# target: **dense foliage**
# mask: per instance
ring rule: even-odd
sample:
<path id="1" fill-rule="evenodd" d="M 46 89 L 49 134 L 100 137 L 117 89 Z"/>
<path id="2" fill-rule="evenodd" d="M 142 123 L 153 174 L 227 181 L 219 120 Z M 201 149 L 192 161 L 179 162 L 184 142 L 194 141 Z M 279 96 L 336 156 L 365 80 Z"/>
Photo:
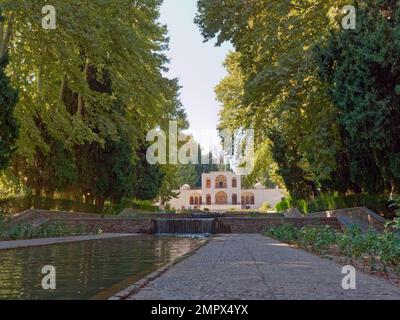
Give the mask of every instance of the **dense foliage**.
<path id="1" fill-rule="evenodd" d="M 230 53 L 226 60 L 227 77 L 222 80 L 216 89 L 217 96 L 222 105 L 220 128 L 235 128 L 243 126 L 256 129 L 256 172 L 250 178 L 256 181 L 272 180 L 279 184 L 280 177 L 293 198 L 309 200 L 322 192 L 338 192 L 342 194 L 367 193 L 384 194 L 398 192 L 400 159 L 399 140 L 399 50 L 399 33 L 400 13 L 398 1 L 386 0 L 362 0 L 355 3 L 357 19 L 356 30 L 346 30 L 341 27 L 341 20 L 345 14 L 340 10 L 349 3 L 342 1 L 281 1 L 261 0 L 227 1 L 199 0 L 198 5 L 199 12 L 196 18 L 205 40 L 217 38 L 217 45 L 229 40 L 233 44 L 235 52 Z"/>
<path id="2" fill-rule="evenodd" d="M 342 129 L 342 135 L 349 159 L 349 166 L 352 180 L 357 182 L 364 191 L 379 192 L 383 190 L 399 191 L 400 183 L 400 58 L 400 9 L 398 1 L 371 0 L 359 1 L 357 8 L 357 26 L 355 30 L 332 33 L 325 44 L 318 51 L 320 71 L 322 77 L 329 85 L 331 98 L 338 111 L 338 122 Z"/>
<path id="3" fill-rule="evenodd" d="M 18 129 L 19 129 L 17 121 L 14 116 L 14 109 L 18 99 L 18 94 L 16 89 L 12 87 L 9 78 L 5 73 L 5 69 L 8 63 L 8 59 L 7 55 L 0 56 L 0 129 L 0 171 L 8 166 L 10 160 L 12 155 L 16 150 L 16 142 L 18 135 Z"/>
<path id="4" fill-rule="evenodd" d="M 259 174 L 253 178 L 260 181 L 260 175 L 273 177 L 280 176 L 288 189 L 295 197 L 307 197 L 316 193 L 319 188 L 331 189 L 334 185 L 343 184 L 342 189 L 352 188 L 342 177 L 347 175 L 338 171 L 347 169 L 337 165 L 337 160 L 340 156 L 341 144 L 338 127 L 335 121 L 336 111 L 326 92 L 325 84 L 319 79 L 312 47 L 327 35 L 329 26 L 334 24 L 334 18 L 341 1 L 271 1 L 267 0 L 247 1 L 220 1 L 200 0 L 198 3 L 199 13 L 196 20 L 206 40 L 217 37 L 217 45 L 227 40 L 232 43 L 236 52 L 229 55 L 226 62 L 228 75 L 216 89 L 217 95 L 223 106 L 220 128 L 243 126 L 256 129 L 256 146 L 258 155 L 268 149 L 271 157 L 257 156 L 257 166 Z"/>
<path id="5" fill-rule="evenodd" d="M 0 79 L 0 93 L 5 103 L 1 103 L 0 168 L 4 169 L 4 157 L 9 158 L 16 144 L 18 148 L 11 160 L 11 165 L 0 175 L 0 193 L 13 193 L 30 192 L 38 196 L 55 197 L 101 206 L 107 201 L 118 203 L 125 197 L 135 197 L 152 200 L 159 195 L 168 198 L 172 184 L 176 177 L 177 169 L 166 166 L 149 167 L 145 161 L 146 133 L 153 128 L 167 129 L 169 120 L 177 120 L 180 129 L 187 127 L 186 117 L 179 99 L 179 86 L 176 79 L 168 79 L 164 75 L 168 61 L 165 55 L 168 43 L 165 27 L 158 22 L 161 0 L 117 1 L 54 1 L 50 4 L 56 9 L 56 28 L 48 30 L 42 29 L 42 11 L 45 1 L 19 1 L 1 0 L 0 5 L 4 18 L 1 22 L 1 50 L 5 49 L 10 59 L 7 71 L 13 85 L 20 93 L 14 114 L 20 124 L 20 137 L 14 144 L 17 133 L 12 117 L 13 104 L 16 97 L 4 74 L 5 60 L 1 62 Z M 4 120 L 10 127 L 9 133 L 7 126 L 3 126 Z"/>
<path id="6" fill-rule="evenodd" d="M 10 228 L 0 224 L 0 240 L 15 240 L 24 239 L 47 238 L 62 237 L 71 236 L 75 236 L 93 234 L 101 234 L 102 230 L 98 229 L 94 232 L 87 231 L 86 227 L 82 225 L 78 225 L 74 227 L 69 227 L 62 223 L 58 222 L 53 222 L 49 223 L 46 223 L 39 226 L 34 226 L 30 224 L 23 224 L 25 223 L 18 224 Z"/>
<path id="7" fill-rule="evenodd" d="M 99 214 L 116 215 L 121 213 L 126 208 L 131 208 L 138 211 L 154 212 L 158 212 L 159 208 L 150 201 L 146 200 L 141 200 L 129 198 L 124 198 L 118 203 L 114 204 L 109 201 L 100 206 L 90 203 L 85 203 L 73 200 L 48 198 L 40 196 L 17 196 L 1 199 L 0 200 L 0 212 L 7 216 L 33 208 L 37 208 L 45 210 L 73 212 L 95 213 Z"/>

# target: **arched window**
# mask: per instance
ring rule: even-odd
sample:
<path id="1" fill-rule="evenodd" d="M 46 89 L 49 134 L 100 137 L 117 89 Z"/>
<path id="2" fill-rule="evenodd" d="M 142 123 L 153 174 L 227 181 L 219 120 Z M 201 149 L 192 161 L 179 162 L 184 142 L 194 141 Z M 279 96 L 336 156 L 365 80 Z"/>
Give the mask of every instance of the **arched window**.
<path id="1" fill-rule="evenodd" d="M 202 197 L 200 195 L 199 200 L 199 205 L 202 205 Z"/>
<path id="2" fill-rule="evenodd" d="M 225 176 L 221 175 L 217 177 L 215 181 L 215 185 L 217 189 L 222 189 L 227 188 L 227 180 Z"/>
<path id="3" fill-rule="evenodd" d="M 199 198 L 197 197 L 195 197 L 195 204 L 196 206 L 199 205 Z"/>
<path id="4" fill-rule="evenodd" d="M 206 203 L 207 205 L 211 205 L 211 195 L 208 194 L 206 197 Z"/>
<path id="5" fill-rule="evenodd" d="M 190 197 L 190 205 L 194 205 L 194 198 L 192 197 Z"/>
<path id="6" fill-rule="evenodd" d="M 234 178 L 232 180 L 232 188 L 237 188 L 237 180 L 238 179 Z"/>
<path id="7" fill-rule="evenodd" d="M 245 205 L 254 205 L 255 203 L 255 197 L 253 193 L 249 192 L 244 192 L 244 194 L 242 196 L 242 204 Z"/>
<path id="8" fill-rule="evenodd" d="M 207 189 L 211 188 L 211 181 L 212 180 L 208 179 L 206 181 L 206 188 L 209 188 Z"/>
<path id="9" fill-rule="evenodd" d="M 238 195 L 234 194 L 232 196 L 232 203 L 233 205 L 237 205 L 237 196 Z"/>

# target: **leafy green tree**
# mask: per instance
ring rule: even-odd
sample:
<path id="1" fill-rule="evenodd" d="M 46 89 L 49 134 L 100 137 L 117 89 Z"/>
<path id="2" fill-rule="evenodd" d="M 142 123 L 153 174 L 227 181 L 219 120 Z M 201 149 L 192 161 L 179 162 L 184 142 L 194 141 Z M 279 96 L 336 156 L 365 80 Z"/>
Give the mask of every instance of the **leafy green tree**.
<path id="1" fill-rule="evenodd" d="M 68 1 L 55 0 L 51 4 L 56 8 L 57 26 L 55 30 L 45 30 L 41 27 L 43 2 L 39 1 L 22 1 L 0 0 L 4 15 L 0 51 L 9 47 L 10 61 L 8 70 L 12 81 L 20 89 L 21 95 L 14 113 L 21 124 L 20 136 L 17 142 L 18 150 L 12 160 L 12 170 L 18 179 L 32 188 L 38 194 L 57 194 L 101 205 L 107 200 L 118 202 L 122 197 L 135 195 L 153 199 L 158 191 L 167 195 L 167 188 L 176 177 L 174 169 L 155 167 L 140 171 L 141 166 L 145 167 L 141 157 L 147 131 L 156 127 L 167 128 L 169 120 L 177 120 L 180 128 L 187 126 L 186 116 L 179 99 L 179 87 L 177 79 L 169 79 L 163 76 L 168 60 L 164 54 L 168 44 L 165 27 L 159 23 L 159 8 L 162 0 L 122 0 L 107 2 L 98 0 Z M 155 185 L 150 191 L 142 191 L 147 186 L 137 182 L 144 179 L 143 173 L 148 173 Z"/>
<path id="2" fill-rule="evenodd" d="M 9 163 L 12 155 L 16 149 L 16 141 L 18 137 L 19 127 L 18 123 L 14 115 L 14 109 L 18 99 L 18 95 L 17 90 L 12 87 L 9 79 L 5 73 L 5 69 L 8 62 L 7 56 L 0 57 L 0 129 L 0 170 L 5 169 Z"/>
<path id="3" fill-rule="evenodd" d="M 163 183 L 164 174 L 162 170 L 159 165 L 151 165 L 147 163 L 146 156 L 146 148 L 142 148 L 139 153 L 139 158 L 136 164 L 135 170 L 134 191 L 133 196 L 139 199 L 146 200 L 154 200 L 160 193 L 160 189 Z"/>
<path id="4" fill-rule="evenodd" d="M 326 44 L 319 47 L 317 54 L 322 79 L 329 84 L 329 92 L 338 114 L 338 121 L 343 131 L 343 137 L 348 155 L 352 181 L 357 181 L 364 191 L 381 193 L 385 190 L 392 191 L 398 191 L 400 186 L 400 114 L 399 99 L 400 89 L 399 83 L 400 75 L 399 63 L 400 43 L 399 39 L 400 31 L 400 11 L 397 1 L 380 0 L 376 1 L 365 0 L 356 2 L 357 21 L 356 30 L 333 30 Z"/>
<path id="5" fill-rule="evenodd" d="M 269 0 L 241 1 L 225 1 L 199 0 L 198 5 L 198 14 L 195 21 L 200 27 L 205 40 L 217 38 L 217 45 L 229 40 L 233 45 L 236 52 L 229 55 L 226 62 L 228 76 L 216 87 L 217 95 L 223 106 L 220 127 L 236 127 L 255 128 L 256 146 L 260 156 L 268 144 L 273 160 L 276 164 L 286 186 L 294 194 L 299 194 L 303 181 L 306 186 L 302 194 L 311 196 L 320 188 L 329 188 L 339 181 L 332 181 L 347 174 L 337 171 L 348 168 L 336 163 L 343 148 L 340 138 L 340 129 L 336 122 L 337 113 L 326 91 L 326 86 L 319 78 L 313 50 L 314 46 L 322 41 L 328 34 L 328 27 L 336 24 L 336 19 L 344 1 L 273 1 Z M 342 189 L 348 190 L 352 186 L 344 185 Z M 258 164 L 258 168 L 271 166 Z M 300 182 L 300 186 L 296 186 L 295 180 Z M 264 161 L 258 156 L 259 161 Z"/>
<path id="6" fill-rule="evenodd" d="M 8 56 L 8 43 L 12 29 L 10 24 L 6 24 L 3 16 L 0 11 L 0 25 L 1 29 L 0 36 L 0 129 L 0 171 L 8 167 L 12 155 L 16 149 L 16 142 L 19 132 L 19 125 L 14 115 L 14 110 L 18 100 L 18 92 L 12 85 L 8 76 L 7 76 L 5 71 L 9 61 Z"/>
<path id="7" fill-rule="evenodd" d="M 184 165 L 183 166 L 182 164 L 178 166 L 177 176 L 176 187 L 174 188 L 179 189 L 183 184 L 188 184 L 192 187 L 196 187 L 197 186 L 198 178 L 198 173 L 196 169 L 199 165 L 190 164 Z"/>
<path id="8" fill-rule="evenodd" d="M 278 172 L 282 177 L 286 186 L 293 197 L 299 199 L 308 198 L 317 192 L 315 183 L 312 181 L 305 178 L 306 174 L 301 166 L 301 156 L 298 152 L 295 144 L 289 144 L 283 139 L 281 139 L 281 135 L 278 135 L 272 139 L 273 141 L 272 152 L 274 157 L 279 164 Z"/>

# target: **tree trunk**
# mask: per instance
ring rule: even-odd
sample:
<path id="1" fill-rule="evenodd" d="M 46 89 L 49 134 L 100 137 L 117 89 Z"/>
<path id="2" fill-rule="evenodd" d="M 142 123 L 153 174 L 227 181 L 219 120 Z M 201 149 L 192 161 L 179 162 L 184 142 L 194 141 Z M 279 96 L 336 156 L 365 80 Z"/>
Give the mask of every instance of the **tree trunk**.
<path id="1" fill-rule="evenodd" d="M 0 29 L 0 59 L 1 59 L 7 54 L 8 48 L 9 43 L 11 38 L 13 29 L 12 26 L 12 21 L 9 21 L 6 25 L 4 17 L 1 16 Z M 10 17 L 10 20 L 12 20 L 12 17 Z"/>

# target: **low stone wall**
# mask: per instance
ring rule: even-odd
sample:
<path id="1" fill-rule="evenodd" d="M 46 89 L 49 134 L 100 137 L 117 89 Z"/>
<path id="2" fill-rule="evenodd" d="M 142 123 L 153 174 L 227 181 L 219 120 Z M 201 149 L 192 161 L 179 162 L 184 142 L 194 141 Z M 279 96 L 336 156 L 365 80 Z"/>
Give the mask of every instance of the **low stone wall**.
<path id="1" fill-rule="evenodd" d="M 383 231 L 388 220 L 387 220 L 371 210 L 365 207 L 357 207 L 353 208 L 350 208 L 311 213 L 310 216 L 318 218 L 331 217 L 337 218 L 340 224 L 344 227 L 350 224 L 356 224 L 360 226 L 363 230 L 367 230 L 369 228 L 373 228 L 379 231 Z"/>
<path id="2" fill-rule="evenodd" d="M 98 219 L 92 219 L 88 218 L 84 219 L 74 218 L 62 218 L 60 219 L 54 219 L 53 221 L 61 222 L 67 226 L 72 227 L 77 227 L 80 225 L 84 226 L 88 232 L 95 232 L 101 229 L 105 233 L 150 233 L 151 229 L 151 219 L 114 219 L 110 218 Z"/>
<path id="3" fill-rule="evenodd" d="M 84 226 L 88 232 L 94 232 L 100 229 L 106 233 L 151 233 L 155 231 L 152 223 L 152 219 L 167 218 L 165 219 L 184 218 L 192 218 L 191 214 L 186 215 L 160 214 L 155 215 L 151 214 L 151 218 L 137 218 L 133 219 L 114 217 L 101 217 L 100 215 L 92 214 L 61 212 L 57 212 L 42 210 L 29 210 L 26 212 L 22 213 L 11 220 L 12 224 L 24 222 L 23 223 L 37 224 L 56 221 L 71 227 Z M 288 223 L 292 224 L 298 227 L 309 226 L 320 226 L 327 225 L 340 230 L 340 226 L 336 217 L 316 217 L 312 218 L 306 217 L 291 218 L 277 217 L 243 217 L 236 214 L 232 214 L 215 219 L 215 229 L 217 233 L 261 233 L 269 228 Z"/>
<path id="4" fill-rule="evenodd" d="M 151 227 L 151 219 L 126 219 L 115 217 L 101 217 L 101 215 L 95 214 L 60 212 L 43 210 L 31 209 L 13 216 L 12 218 L 7 221 L 7 225 L 10 227 L 20 223 L 28 223 L 34 225 L 39 225 L 43 223 L 60 222 L 70 227 L 76 227 L 80 225 L 84 226 L 88 232 L 94 232 L 100 229 L 106 233 L 150 233 Z"/>
<path id="5" fill-rule="evenodd" d="M 234 233 L 238 234 L 243 233 L 262 233 L 266 230 L 283 224 L 292 224 L 300 228 L 306 226 L 321 226 L 328 225 L 336 229 L 340 229 L 340 226 L 336 218 L 222 218 L 218 219 L 219 223 L 219 233 Z"/>

